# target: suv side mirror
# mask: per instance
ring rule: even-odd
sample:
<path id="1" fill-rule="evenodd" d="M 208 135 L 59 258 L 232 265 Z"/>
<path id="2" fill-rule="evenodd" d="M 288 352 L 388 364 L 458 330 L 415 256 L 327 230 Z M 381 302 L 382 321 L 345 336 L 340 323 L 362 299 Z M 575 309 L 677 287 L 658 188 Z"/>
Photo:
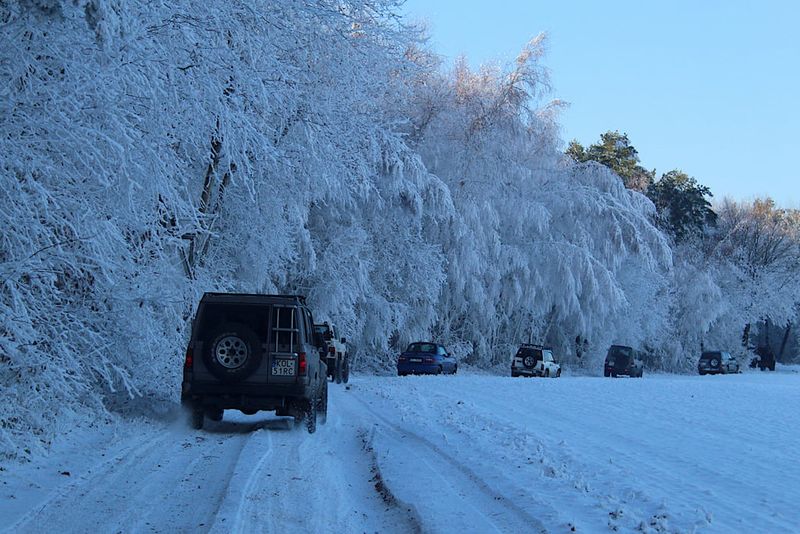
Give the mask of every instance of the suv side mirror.
<path id="1" fill-rule="evenodd" d="M 346 344 L 346 338 L 344 337 L 341 338 L 341 343 L 344 344 Z"/>

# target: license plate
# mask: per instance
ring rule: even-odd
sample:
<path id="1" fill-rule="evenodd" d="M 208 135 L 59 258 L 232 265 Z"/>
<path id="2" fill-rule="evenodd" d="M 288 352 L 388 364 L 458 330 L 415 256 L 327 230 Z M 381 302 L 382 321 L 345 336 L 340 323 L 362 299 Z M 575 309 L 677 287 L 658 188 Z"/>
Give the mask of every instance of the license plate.
<path id="1" fill-rule="evenodd" d="M 422 361 L 422 359 L 420 358 L 410 358 L 409 361 L 413 363 L 421 363 Z"/>
<path id="2" fill-rule="evenodd" d="M 277 359 L 272 361 L 272 375 L 279 376 L 295 376 L 295 361 L 287 359 Z"/>

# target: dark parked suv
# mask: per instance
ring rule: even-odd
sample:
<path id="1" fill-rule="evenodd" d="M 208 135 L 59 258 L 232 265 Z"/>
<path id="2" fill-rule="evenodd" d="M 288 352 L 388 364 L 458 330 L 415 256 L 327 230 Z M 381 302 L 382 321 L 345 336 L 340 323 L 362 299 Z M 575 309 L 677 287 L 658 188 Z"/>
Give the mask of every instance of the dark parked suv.
<path id="1" fill-rule="evenodd" d="M 604 376 L 609 377 L 616 377 L 620 375 L 626 375 L 632 377 L 643 377 L 643 364 L 640 352 L 628 346 L 612 345 L 608 350 L 604 366 Z"/>
<path id="2" fill-rule="evenodd" d="M 324 424 L 327 413 L 327 368 L 320 356 L 322 341 L 314 335 L 312 314 L 302 296 L 206 293 L 200 301 L 192 326 L 192 334 L 186 351 L 181 396 L 182 403 L 191 410 L 193 427 L 202 428 L 205 417 L 221 421 L 224 409 L 237 409 L 246 414 L 253 414 L 260 410 L 275 411 L 278 415 L 293 416 L 297 423 L 305 420 L 308 432 L 313 433 L 316 429 L 317 417 Z"/>

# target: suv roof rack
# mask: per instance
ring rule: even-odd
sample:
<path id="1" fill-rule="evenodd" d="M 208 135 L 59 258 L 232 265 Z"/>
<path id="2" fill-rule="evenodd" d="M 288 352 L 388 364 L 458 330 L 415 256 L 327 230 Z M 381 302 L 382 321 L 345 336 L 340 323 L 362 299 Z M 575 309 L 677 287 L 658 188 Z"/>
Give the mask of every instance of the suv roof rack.
<path id="1" fill-rule="evenodd" d="M 213 300 L 224 300 L 242 298 L 259 299 L 266 298 L 295 299 L 305 306 L 306 302 L 306 298 L 305 295 L 293 294 L 266 294 L 244 293 L 205 292 L 202 298 L 204 300 L 209 298 Z"/>
<path id="2" fill-rule="evenodd" d="M 541 344 L 527 343 L 523 343 L 519 345 L 521 346 L 519 347 L 531 348 L 535 348 L 545 350 L 552 350 L 552 347 L 543 345 Z"/>

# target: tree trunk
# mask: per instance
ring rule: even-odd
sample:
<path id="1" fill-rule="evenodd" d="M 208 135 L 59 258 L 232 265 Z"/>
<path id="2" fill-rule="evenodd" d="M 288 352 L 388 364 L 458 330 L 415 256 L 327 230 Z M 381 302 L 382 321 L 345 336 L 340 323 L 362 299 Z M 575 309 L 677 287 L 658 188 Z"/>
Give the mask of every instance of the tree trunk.
<path id="1" fill-rule="evenodd" d="M 787 321 L 785 332 L 783 338 L 777 360 L 782 361 L 786 345 L 790 334 L 792 322 Z"/>
<path id="2" fill-rule="evenodd" d="M 219 135 L 219 121 L 217 121 L 217 130 L 211 140 L 211 159 L 206 170 L 198 208 L 200 230 L 187 236 L 189 241 L 188 249 L 183 258 L 184 272 L 189 279 L 195 279 L 195 269 L 199 258 L 207 253 L 210 239 L 208 224 L 208 215 L 219 211 L 221 203 L 221 196 L 230 180 L 230 172 L 226 172 L 224 177 L 219 186 L 215 204 L 211 210 L 212 193 L 216 182 L 217 170 L 221 157 L 222 139 Z M 199 241 L 202 237 L 206 237 L 203 246 L 199 245 Z M 231 172 L 236 167 L 231 165 Z"/>

